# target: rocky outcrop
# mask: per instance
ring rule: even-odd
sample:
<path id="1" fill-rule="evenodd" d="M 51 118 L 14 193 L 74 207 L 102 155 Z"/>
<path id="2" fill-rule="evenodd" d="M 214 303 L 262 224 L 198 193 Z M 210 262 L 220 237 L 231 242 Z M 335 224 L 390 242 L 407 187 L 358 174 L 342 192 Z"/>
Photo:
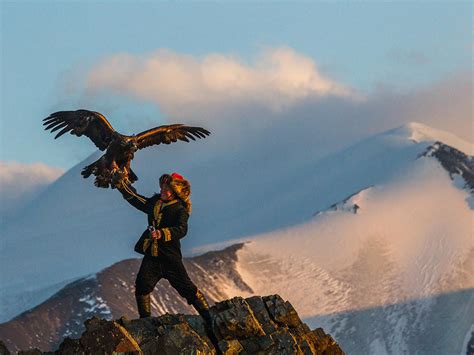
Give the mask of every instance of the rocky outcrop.
<path id="1" fill-rule="evenodd" d="M 435 157 L 448 172 L 452 179 L 455 174 L 461 176 L 464 180 L 467 188 L 474 192 L 474 158 L 454 148 L 439 141 L 436 141 L 433 145 L 429 146 L 421 156 Z"/>
<path id="2" fill-rule="evenodd" d="M 260 297 L 256 296 L 248 298 L 237 297 L 217 303 L 211 308 L 214 332 L 217 339 L 217 344 L 213 344 L 206 333 L 203 319 L 197 315 L 168 314 L 158 317 L 129 320 L 123 317 L 115 321 L 108 321 L 94 316 L 85 322 L 86 329 L 79 339 L 66 338 L 60 345 L 55 354 L 86 354 L 90 353 L 109 354 L 115 353 L 170 354 L 256 354 L 345 354 L 336 342 L 320 328 L 312 330 L 302 322 L 293 306 L 278 295 Z"/>
<path id="3" fill-rule="evenodd" d="M 10 353 L 8 349 L 4 343 L 0 339 L 0 355 L 9 355 Z"/>

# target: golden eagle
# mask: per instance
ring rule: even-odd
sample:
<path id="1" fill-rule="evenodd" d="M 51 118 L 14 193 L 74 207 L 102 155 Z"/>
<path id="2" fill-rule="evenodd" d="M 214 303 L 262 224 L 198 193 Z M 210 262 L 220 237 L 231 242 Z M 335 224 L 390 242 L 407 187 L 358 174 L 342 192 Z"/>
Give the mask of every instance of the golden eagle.
<path id="1" fill-rule="evenodd" d="M 138 178 L 130 168 L 130 164 L 136 151 L 152 145 L 169 144 L 178 140 L 188 142 L 197 138 L 204 138 L 211 133 L 202 127 L 192 127 L 181 124 L 164 125 L 147 130 L 137 135 L 127 136 L 116 132 L 108 121 L 101 113 L 81 109 L 74 111 L 61 111 L 53 113 L 42 121 L 46 130 L 53 132 L 60 130 L 56 135 L 55 139 L 68 132 L 79 137 L 83 135 L 88 136 L 100 150 L 106 152 L 98 160 L 84 168 L 81 173 L 85 179 L 92 174 L 96 176 L 94 184 L 98 187 L 106 188 L 110 186 L 114 188 L 116 184 L 122 181 L 127 184 L 135 182 Z"/>

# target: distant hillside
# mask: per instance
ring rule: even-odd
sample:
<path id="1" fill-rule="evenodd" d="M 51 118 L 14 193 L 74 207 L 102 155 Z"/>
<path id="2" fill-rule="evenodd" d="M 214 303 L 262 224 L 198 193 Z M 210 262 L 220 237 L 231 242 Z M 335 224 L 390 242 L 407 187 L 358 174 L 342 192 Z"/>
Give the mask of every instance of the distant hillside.
<path id="1" fill-rule="evenodd" d="M 127 259 L 88 277 L 82 278 L 68 285 L 46 301 L 6 323 L 0 324 L 0 339 L 4 341 L 8 348 L 15 351 L 36 347 L 46 351 L 51 351 L 56 349 L 64 337 L 79 337 L 84 330 L 83 322 L 92 316 L 97 316 L 108 320 L 117 319 L 124 315 L 131 319 L 138 317 L 134 294 L 134 281 L 140 265 L 140 259 Z M 235 270 L 236 252 L 243 244 L 235 244 L 221 251 L 209 252 L 201 256 L 185 259 L 184 263 L 190 277 L 203 292 L 211 303 L 237 295 L 241 292 L 252 292 Z M 152 297 L 152 315 L 159 315 L 167 313 L 196 313 L 192 307 L 171 287 L 167 280 L 161 280 L 156 287 Z"/>

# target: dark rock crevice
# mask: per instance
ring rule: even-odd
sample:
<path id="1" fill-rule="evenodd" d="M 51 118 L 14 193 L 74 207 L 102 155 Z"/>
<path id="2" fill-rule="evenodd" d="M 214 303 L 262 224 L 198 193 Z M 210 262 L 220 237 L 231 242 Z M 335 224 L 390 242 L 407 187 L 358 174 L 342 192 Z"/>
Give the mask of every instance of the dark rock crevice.
<path id="1" fill-rule="evenodd" d="M 474 192 L 474 158 L 454 148 L 439 141 L 437 141 L 426 149 L 426 151 L 419 156 L 422 157 L 435 157 L 449 174 L 452 179 L 454 175 L 458 175 L 462 177 L 465 182 L 467 188 Z"/>

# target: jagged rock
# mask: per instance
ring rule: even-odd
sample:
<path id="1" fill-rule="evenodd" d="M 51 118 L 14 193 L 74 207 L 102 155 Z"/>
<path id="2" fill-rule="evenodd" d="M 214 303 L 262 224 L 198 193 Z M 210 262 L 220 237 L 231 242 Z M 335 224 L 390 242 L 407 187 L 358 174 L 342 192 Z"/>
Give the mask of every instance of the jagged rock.
<path id="1" fill-rule="evenodd" d="M 41 350 L 37 348 L 32 348 L 34 349 L 23 350 L 18 352 L 17 354 L 20 355 L 40 355 L 44 354 Z"/>
<path id="2" fill-rule="evenodd" d="M 229 355 L 241 353 L 244 349 L 238 340 L 228 340 L 222 339 L 224 340 L 219 341 L 218 346 L 223 355 Z"/>
<path id="3" fill-rule="evenodd" d="M 255 336 L 264 336 L 265 333 L 249 305 L 243 298 L 239 297 L 234 298 L 217 303 L 214 307 L 214 320 L 216 336 L 220 339 L 232 340 L 236 338 L 243 339 Z"/>
<path id="4" fill-rule="evenodd" d="M 57 352 L 62 355 L 66 355 L 83 354 L 84 352 L 80 342 L 80 339 L 72 339 L 68 337 L 64 339 L 64 340 L 60 345 L 60 346 Z"/>
<path id="5" fill-rule="evenodd" d="M 84 323 L 86 329 L 80 339 L 65 338 L 54 354 L 87 354 L 92 353 L 111 354 L 115 353 L 162 354 L 211 354 L 221 353 L 226 355 L 239 354 L 344 354 L 335 341 L 320 328 L 313 331 L 302 322 L 293 306 L 278 295 L 260 297 L 256 296 L 245 299 L 238 297 L 216 303 L 211 309 L 215 333 L 219 344 L 213 344 L 206 334 L 204 321 L 200 316 L 177 314 L 166 314 L 162 316 L 130 320 L 124 317 L 116 321 L 106 321 L 93 316 Z M 30 350 L 26 354 L 43 354 L 39 351 Z"/>
<path id="6" fill-rule="evenodd" d="M 8 349 L 4 343 L 0 339 L 0 355 L 9 355 L 10 353 Z"/>
<path id="7" fill-rule="evenodd" d="M 73 340 L 68 340 L 60 345 L 60 352 L 63 353 L 73 354 L 82 353 L 105 353 L 110 354 L 120 352 L 136 352 L 141 353 L 141 350 L 136 341 L 128 332 L 126 329 L 116 322 L 103 320 L 94 316 L 85 322 L 86 331 L 82 335 L 78 342 Z"/>
<path id="8" fill-rule="evenodd" d="M 256 296 L 245 299 L 250 306 L 253 311 L 255 316 L 261 325 L 265 333 L 268 334 L 275 332 L 278 326 L 272 319 L 269 314 L 265 305 L 264 301 L 262 297 Z"/>
<path id="9" fill-rule="evenodd" d="M 130 321 L 125 326 L 127 330 L 137 341 L 142 351 L 146 354 L 176 354 L 180 353 L 187 354 L 193 354 L 197 353 L 204 354 L 214 354 L 215 350 L 213 345 L 206 335 L 203 322 L 198 316 L 173 315 L 166 314 L 160 317 L 140 319 Z"/>
<path id="10" fill-rule="evenodd" d="M 454 148 L 439 141 L 438 141 L 427 148 L 425 152 L 419 156 L 434 156 L 450 174 L 451 178 L 455 175 L 461 175 L 467 186 L 472 192 L 474 189 L 474 158 Z"/>
<path id="11" fill-rule="evenodd" d="M 317 345 L 316 350 L 318 353 L 330 355 L 335 354 L 340 354 L 342 350 L 341 350 L 339 346 L 332 337 L 324 332 L 322 328 L 318 328 L 312 331 L 316 339 L 316 343 Z"/>
<path id="12" fill-rule="evenodd" d="M 193 354 L 197 353 L 202 354 L 215 354 L 215 350 L 214 347 L 210 341 L 205 339 L 192 329 L 188 323 L 180 323 L 166 328 L 162 328 L 159 336 L 154 338 L 143 346 L 142 349 L 145 353 L 154 354 L 158 353 L 171 354 L 176 354 L 180 353 L 187 354 Z"/>
<path id="13" fill-rule="evenodd" d="M 287 300 L 286 302 L 278 295 L 272 295 L 270 296 L 262 297 L 266 307 L 271 316 L 276 322 L 289 327 L 296 327 L 302 323 L 296 311 L 291 304 Z"/>

